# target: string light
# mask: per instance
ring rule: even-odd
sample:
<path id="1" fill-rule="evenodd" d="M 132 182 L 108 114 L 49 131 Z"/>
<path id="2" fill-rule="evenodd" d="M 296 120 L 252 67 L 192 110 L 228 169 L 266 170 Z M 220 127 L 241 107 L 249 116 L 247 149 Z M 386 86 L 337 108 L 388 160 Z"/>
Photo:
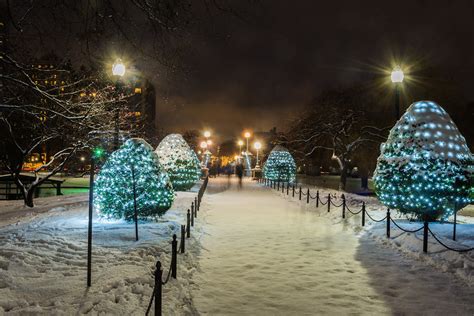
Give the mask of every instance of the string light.
<path id="1" fill-rule="evenodd" d="M 376 192 L 379 198 L 386 206 L 397 209 L 403 213 L 410 213 L 423 220 L 435 220 L 441 218 L 445 219 L 472 201 L 470 179 L 474 164 L 474 159 L 465 140 L 446 111 L 436 103 L 428 101 L 421 101 L 412 104 L 392 129 L 386 142 L 381 145 L 381 154 L 378 159 L 374 177 Z"/>
<path id="2" fill-rule="evenodd" d="M 263 168 L 263 173 L 265 178 L 275 181 L 280 181 L 293 183 L 296 178 L 296 165 L 294 160 L 292 156 L 287 149 L 279 145 L 277 145 L 270 153 L 268 158 Z"/>
<path id="3" fill-rule="evenodd" d="M 199 180 L 201 172 L 199 159 L 180 134 L 170 134 L 161 141 L 156 150 L 160 162 L 168 173 L 175 190 L 180 191 L 185 191 L 190 189 Z"/>
<path id="4" fill-rule="evenodd" d="M 129 139 L 117 150 L 111 154 L 100 171 L 95 182 L 94 199 L 94 205 L 100 217 L 111 219 L 124 219 L 130 221 L 134 219 L 134 183 L 135 187 L 137 208 L 139 218 L 155 218 L 164 214 L 171 206 L 174 199 L 174 193 L 170 178 L 158 161 L 158 157 L 149 144 L 141 139 Z"/>

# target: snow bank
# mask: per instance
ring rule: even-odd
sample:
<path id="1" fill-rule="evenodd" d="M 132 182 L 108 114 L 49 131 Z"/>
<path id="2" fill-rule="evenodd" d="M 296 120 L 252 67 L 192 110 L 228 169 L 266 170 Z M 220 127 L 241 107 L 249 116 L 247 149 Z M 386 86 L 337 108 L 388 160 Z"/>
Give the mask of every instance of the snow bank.
<path id="1" fill-rule="evenodd" d="M 26 314 L 81 314 L 85 313 L 102 314 L 144 314 L 153 290 L 153 272 L 157 259 L 161 260 L 165 275 L 167 274 L 171 256 L 171 238 L 174 232 L 179 236 L 180 225 L 185 223 L 185 214 L 197 193 L 197 185 L 192 192 L 180 192 L 170 210 L 157 222 L 140 222 L 139 227 L 139 242 L 134 241 L 134 224 L 120 221 L 108 222 L 94 218 L 92 265 L 92 288 L 86 288 L 87 229 L 87 205 L 50 208 L 47 212 L 23 219 L 14 224 L 0 228 L 0 313 L 7 312 L 13 315 Z M 198 219 L 193 230 L 192 238 L 187 240 L 186 254 L 178 254 L 178 279 L 170 281 L 163 289 L 164 293 L 164 315 L 179 315 L 193 312 L 190 298 L 189 283 L 196 266 L 196 257 L 200 250 L 199 243 L 200 226 Z"/>
<path id="2" fill-rule="evenodd" d="M 321 215 L 332 219 L 333 223 L 344 223 L 352 228 L 356 234 L 372 238 L 381 244 L 397 250 L 410 257 L 435 267 L 444 272 L 452 273 L 464 281 L 470 286 L 474 285 L 474 251 L 466 253 L 459 253 L 448 250 L 442 246 L 430 235 L 428 239 L 428 254 L 423 253 L 423 230 L 416 233 L 406 233 L 391 224 L 391 239 L 386 238 L 386 221 L 377 223 L 371 220 L 366 215 L 366 222 L 363 228 L 361 224 L 361 214 L 353 215 L 346 210 L 346 219 L 342 219 L 342 207 L 331 206 L 331 210 L 328 214 L 326 205 L 320 205 L 317 209 L 315 199 L 310 199 L 310 203 L 306 204 L 306 196 L 303 195 L 301 203 L 303 208 L 309 211 L 318 211 Z M 463 224 L 457 224 L 457 241 L 452 241 L 453 225 L 449 223 L 429 223 L 430 230 L 447 245 L 456 249 L 461 249 L 474 247 L 474 224 L 471 218 L 460 216 L 458 222 Z M 366 197 L 345 193 L 347 204 L 352 212 L 358 212 L 362 206 L 362 202 L 366 202 L 366 210 L 375 220 L 385 218 L 387 209 L 374 197 Z M 321 199 L 325 202 L 328 194 L 331 194 L 333 202 L 338 206 L 342 201 L 340 191 L 330 190 L 314 186 L 310 188 L 312 197 L 316 197 L 316 191 L 319 190 Z M 420 228 L 423 223 L 410 221 L 402 214 L 392 210 L 391 216 L 401 227 L 407 230 L 414 230 Z M 284 193 L 273 190 L 271 191 L 289 200 L 298 200 L 298 191 L 295 192 L 295 198 L 292 198 L 291 188 L 288 196 Z M 302 193 L 306 193 L 306 186 Z"/>

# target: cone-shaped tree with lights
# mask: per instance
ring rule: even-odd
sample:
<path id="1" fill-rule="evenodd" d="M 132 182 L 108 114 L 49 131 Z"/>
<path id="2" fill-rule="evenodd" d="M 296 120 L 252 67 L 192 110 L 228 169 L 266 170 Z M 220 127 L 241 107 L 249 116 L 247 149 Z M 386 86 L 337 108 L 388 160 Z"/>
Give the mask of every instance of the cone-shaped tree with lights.
<path id="1" fill-rule="evenodd" d="M 196 158 L 195 154 L 180 134 L 170 134 L 161 141 L 156 150 L 160 162 L 168 173 L 175 190 L 183 191 L 188 190 L 199 180 L 201 171 L 199 162 Z"/>
<path id="2" fill-rule="evenodd" d="M 174 199 L 174 191 L 169 177 L 159 162 L 158 157 L 149 144 L 141 139 L 129 139 L 117 150 L 111 154 L 101 169 L 95 182 L 94 205 L 100 216 L 107 218 L 133 220 L 136 204 L 138 218 L 155 218 L 164 214 L 171 206 Z"/>
<path id="3" fill-rule="evenodd" d="M 419 219 L 431 221 L 440 218 L 446 218 L 470 202 L 471 179 L 474 160 L 464 138 L 446 111 L 436 103 L 428 101 L 421 101 L 412 104 L 392 129 L 386 142 L 381 145 L 381 153 L 378 159 L 374 177 L 376 192 L 380 200 L 388 207 L 398 209 L 401 213 L 410 214 Z"/>
<path id="4" fill-rule="evenodd" d="M 263 170 L 264 177 L 271 180 L 276 181 L 288 182 L 293 183 L 296 178 L 296 165 L 294 160 L 292 156 L 286 148 L 279 145 L 276 145 L 270 153 L 264 165 Z"/>

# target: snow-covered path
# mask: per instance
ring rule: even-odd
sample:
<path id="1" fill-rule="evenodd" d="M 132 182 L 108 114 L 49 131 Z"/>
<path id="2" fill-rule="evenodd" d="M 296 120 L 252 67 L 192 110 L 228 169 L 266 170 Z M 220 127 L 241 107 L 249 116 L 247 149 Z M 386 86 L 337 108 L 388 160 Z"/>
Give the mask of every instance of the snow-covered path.
<path id="1" fill-rule="evenodd" d="M 474 311 L 473 290 L 448 273 L 442 273 L 425 264 L 420 263 L 378 243 L 364 233 L 357 235 L 347 224 L 336 224 L 316 211 L 305 211 L 298 201 L 287 201 L 268 189 L 251 182 L 245 182 L 242 190 L 238 189 L 234 181 L 229 185 L 224 178 L 210 179 L 208 191 L 202 205 L 200 214 L 205 234 L 201 240 L 203 248 L 199 260 L 201 270 L 193 275 L 195 286 L 192 295 L 196 309 L 202 314 L 219 315 L 294 315 L 399 314 L 451 314 L 472 315 Z"/>

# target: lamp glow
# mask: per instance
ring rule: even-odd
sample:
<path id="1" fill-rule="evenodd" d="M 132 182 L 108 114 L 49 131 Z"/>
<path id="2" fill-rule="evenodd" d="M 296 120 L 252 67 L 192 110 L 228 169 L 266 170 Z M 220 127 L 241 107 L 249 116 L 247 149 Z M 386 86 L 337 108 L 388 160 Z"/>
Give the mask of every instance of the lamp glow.
<path id="1" fill-rule="evenodd" d="M 208 145 L 206 141 L 202 141 L 200 144 L 200 146 L 202 149 L 206 149 Z"/>
<path id="2" fill-rule="evenodd" d="M 399 83 L 403 82 L 404 78 L 404 74 L 400 67 L 398 66 L 396 66 L 391 73 L 391 81 L 394 83 Z"/>
<path id="3" fill-rule="evenodd" d="M 254 148 L 258 150 L 261 149 L 261 145 L 262 146 L 260 142 L 255 142 L 254 144 Z"/>
<path id="4" fill-rule="evenodd" d="M 112 73 L 114 76 L 118 76 L 120 77 L 124 76 L 126 69 L 125 65 L 124 65 L 120 59 L 117 59 L 115 63 L 113 64 L 112 69 Z"/>
<path id="5" fill-rule="evenodd" d="M 210 131 L 205 131 L 204 133 L 204 137 L 209 138 L 211 135 Z"/>
<path id="6" fill-rule="evenodd" d="M 244 138 L 248 138 L 252 135 L 251 134 L 250 132 L 245 132 L 244 136 L 246 137 Z"/>

